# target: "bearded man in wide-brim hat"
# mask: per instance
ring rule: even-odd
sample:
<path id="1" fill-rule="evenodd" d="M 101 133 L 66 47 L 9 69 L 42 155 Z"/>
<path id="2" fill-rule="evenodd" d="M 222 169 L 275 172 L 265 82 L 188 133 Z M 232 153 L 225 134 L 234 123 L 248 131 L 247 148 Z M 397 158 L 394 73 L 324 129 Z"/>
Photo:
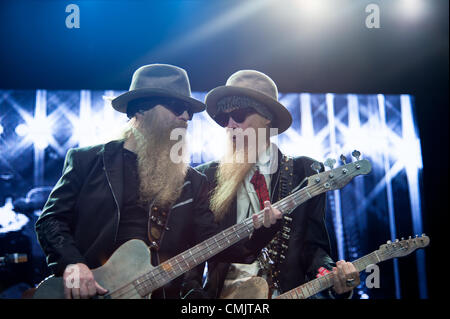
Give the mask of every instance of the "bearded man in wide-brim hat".
<path id="1" fill-rule="evenodd" d="M 231 75 L 224 86 L 217 87 L 208 93 L 205 101 L 208 115 L 227 131 L 227 145 L 225 154 L 220 160 L 204 164 L 195 168 L 207 176 L 212 188 L 210 206 L 222 228 L 226 228 L 263 209 L 268 202 L 275 203 L 288 195 L 291 190 L 305 178 L 316 173 L 311 167 L 314 160 L 304 156 L 292 158 L 284 155 L 279 151 L 276 145 L 270 142 L 270 137 L 284 132 L 290 127 L 292 120 L 290 113 L 278 100 L 278 90 L 273 80 L 263 73 L 253 70 L 242 70 Z M 248 254 L 246 264 L 217 263 L 209 265 L 208 281 L 206 289 L 212 298 L 266 298 L 278 295 L 330 271 L 334 271 L 335 275 L 334 287 L 324 296 L 341 297 L 349 297 L 353 288 L 359 284 L 359 275 L 352 264 L 344 261 L 338 261 L 336 265 L 330 257 L 330 245 L 325 223 L 325 212 L 326 200 L 324 193 L 297 207 L 292 213 L 276 223 L 269 231 L 276 235 L 267 248 L 255 255 Z"/>
<path id="2" fill-rule="evenodd" d="M 65 298 L 87 298 L 107 293 L 106 289 L 98 284 L 91 270 L 104 264 L 116 249 L 131 239 L 142 240 L 150 248 L 153 266 L 178 254 L 215 234 L 217 230 L 213 215 L 209 209 L 207 180 L 204 175 L 189 167 L 184 158 L 177 158 L 180 144 L 173 153 L 173 147 L 181 141 L 170 139 L 172 130 L 185 129 L 193 114 L 205 110 L 205 105 L 192 97 L 187 72 L 181 68 L 165 64 L 153 64 L 143 66 L 134 72 L 129 91 L 113 99 L 111 103 L 115 110 L 126 114 L 130 120 L 122 138 L 104 144 L 68 150 L 62 175 L 50 195 L 36 226 L 38 239 L 47 257 L 48 264 L 54 274 L 63 277 Z M 179 298 L 201 289 L 201 278 L 197 281 L 180 276 L 151 295 L 157 298 Z M 241 249 L 248 249 L 237 245 L 223 254 L 222 258 L 239 259 Z M 79 287 L 70 286 L 65 283 L 75 269 L 79 275 Z M 280 217 L 270 212 L 265 217 L 275 219 Z M 130 283 L 137 275 L 131 274 Z M 181 148 L 183 154 L 184 143 Z"/>

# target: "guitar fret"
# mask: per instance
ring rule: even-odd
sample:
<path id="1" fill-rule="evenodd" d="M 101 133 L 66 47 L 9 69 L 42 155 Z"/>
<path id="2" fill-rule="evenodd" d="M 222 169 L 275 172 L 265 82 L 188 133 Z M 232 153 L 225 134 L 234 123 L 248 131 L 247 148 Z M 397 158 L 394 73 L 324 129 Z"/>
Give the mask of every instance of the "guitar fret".
<path id="1" fill-rule="evenodd" d="M 189 250 L 189 252 L 194 261 L 195 264 L 196 262 L 196 260 L 194 256 L 193 255 L 191 250 Z"/>
<path id="2" fill-rule="evenodd" d="M 136 282 L 135 283 L 141 293 L 145 291 L 148 294 L 154 289 L 158 288 L 186 271 L 207 260 L 211 257 L 245 237 L 248 237 L 254 230 L 251 216 L 239 224 L 235 225 L 226 229 L 207 240 L 195 246 L 187 251 L 176 256 L 157 267 Z M 301 204 L 310 198 L 326 191 L 320 183 L 305 187 L 281 200 L 273 206 L 281 210 L 283 214 L 294 209 Z M 329 285 L 328 278 L 325 278 L 306 285 L 287 294 L 283 297 L 297 298 L 304 298 L 321 289 L 322 285 Z M 257 219 L 262 222 L 263 220 L 263 213 L 261 210 L 257 215 Z M 379 256 L 375 256 L 379 261 Z"/>
<path id="3" fill-rule="evenodd" d="M 239 232 L 240 231 L 236 230 L 236 225 L 234 225 L 233 228 L 233 230 L 238 239 L 242 238 L 241 237 L 239 234 Z"/>
<path id="4" fill-rule="evenodd" d="M 220 244 L 218 242 L 216 237 L 214 237 L 214 239 L 219 249 L 220 248 L 221 248 Z"/>
<path id="5" fill-rule="evenodd" d="M 308 292 L 308 297 L 314 294 L 314 291 L 313 286 L 312 288 L 310 283 L 306 285 L 306 289 Z"/>
<path id="6" fill-rule="evenodd" d="M 294 289 L 293 291 L 296 295 L 296 299 L 302 299 L 304 298 L 300 298 L 303 296 L 301 291 L 297 289 Z"/>

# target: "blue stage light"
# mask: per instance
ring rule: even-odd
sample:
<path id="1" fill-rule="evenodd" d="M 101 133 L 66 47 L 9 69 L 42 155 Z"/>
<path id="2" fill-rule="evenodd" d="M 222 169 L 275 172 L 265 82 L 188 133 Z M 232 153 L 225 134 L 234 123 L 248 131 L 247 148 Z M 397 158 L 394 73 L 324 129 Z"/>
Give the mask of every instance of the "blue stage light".
<path id="1" fill-rule="evenodd" d="M 353 260 L 372 251 L 366 233 L 376 223 L 380 238 L 371 238 L 369 241 L 384 242 L 397 236 L 398 223 L 404 222 L 411 226 L 410 235 L 423 233 L 420 183 L 422 164 L 421 149 L 413 114 L 413 101 L 410 95 L 302 94 L 280 94 L 280 101 L 289 109 L 294 119 L 292 127 L 282 134 L 272 139 L 285 154 L 293 156 L 308 156 L 323 162 L 328 156 L 338 160 L 340 154 L 345 154 L 350 161 L 352 151 L 357 148 L 373 165 L 373 171 L 368 177 L 357 179 L 343 189 L 327 193 L 327 205 L 335 233 L 338 258 Z M 102 99 L 103 95 L 116 96 L 123 92 L 105 91 L 53 91 L 37 90 L 35 99 L 18 103 L 14 99 L 13 91 L 0 91 L 6 99 L 5 111 L 2 115 L 3 132 L 0 141 L 0 169 L 9 172 L 16 177 L 35 176 L 29 180 L 21 180 L 20 185 L 26 185 L 25 189 L 16 191 L 25 193 L 37 186 L 51 186 L 55 184 L 54 172 L 60 172 L 64 157 L 69 148 L 93 145 L 113 139 L 128 120 L 125 114 L 114 111 L 109 102 Z M 191 164 L 195 165 L 220 158 L 224 151 L 225 141 L 224 130 L 209 117 L 206 112 L 195 114 L 189 125 L 187 134 Z M 423 252 L 417 255 L 418 277 L 421 297 L 426 297 L 425 261 Z M 400 298 L 399 267 L 395 262 L 390 281 L 395 286 L 396 297 Z M 361 298 L 372 297 L 373 292 L 362 287 L 358 288 Z M 205 92 L 194 92 L 193 97 L 204 101 Z M 8 128 L 15 125 L 15 134 Z M 398 196 L 399 190 L 404 192 L 404 196 Z M 20 154 L 31 154 L 26 158 Z"/>

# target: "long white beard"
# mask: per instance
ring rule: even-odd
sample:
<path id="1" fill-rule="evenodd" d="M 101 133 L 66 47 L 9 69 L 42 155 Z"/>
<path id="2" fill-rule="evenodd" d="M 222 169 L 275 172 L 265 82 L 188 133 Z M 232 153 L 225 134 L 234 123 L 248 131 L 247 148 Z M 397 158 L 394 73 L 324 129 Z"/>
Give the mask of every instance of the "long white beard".
<path id="1" fill-rule="evenodd" d="M 176 163 L 171 160 L 170 153 L 173 145 L 180 142 L 170 140 L 170 132 L 181 125 L 175 122 L 171 124 L 164 121 L 164 117 L 160 116 L 158 111 L 153 109 L 154 112 L 149 112 L 145 114 L 144 125 L 136 125 L 131 127 L 131 134 L 133 134 L 136 144 L 136 151 L 138 163 L 139 185 L 140 200 L 143 202 L 153 202 L 156 206 L 170 208 L 180 195 L 189 165 L 183 161 Z"/>
<path id="2" fill-rule="evenodd" d="M 217 221 L 221 220 L 229 210 L 236 196 L 239 187 L 255 163 L 252 159 L 251 152 L 256 152 L 255 145 L 248 145 L 248 144 L 241 148 L 237 148 L 228 131 L 228 134 L 226 152 L 220 161 L 216 174 L 217 185 L 212 193 L 210 201 L 210 207 Z"/>

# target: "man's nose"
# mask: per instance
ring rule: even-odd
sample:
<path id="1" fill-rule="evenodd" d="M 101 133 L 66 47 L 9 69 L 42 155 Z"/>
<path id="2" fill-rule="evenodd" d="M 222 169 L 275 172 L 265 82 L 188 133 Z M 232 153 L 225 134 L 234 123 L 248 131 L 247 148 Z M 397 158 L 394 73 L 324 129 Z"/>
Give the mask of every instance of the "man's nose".
<path id="1" fill-rule="evenodd" d="M 190 117 L 187 111 L 185 110 L 179 117 L 180 119 L 184 119 L 186 121 L 190 120 Z"/>
<path id="2" fill-rule="evenodd" d="M 240 127 L 237 125 L 239 124 L 235 122 L 231 116 L 230 116 L 228 121 L 227 128 L 236 128 Z"/>

